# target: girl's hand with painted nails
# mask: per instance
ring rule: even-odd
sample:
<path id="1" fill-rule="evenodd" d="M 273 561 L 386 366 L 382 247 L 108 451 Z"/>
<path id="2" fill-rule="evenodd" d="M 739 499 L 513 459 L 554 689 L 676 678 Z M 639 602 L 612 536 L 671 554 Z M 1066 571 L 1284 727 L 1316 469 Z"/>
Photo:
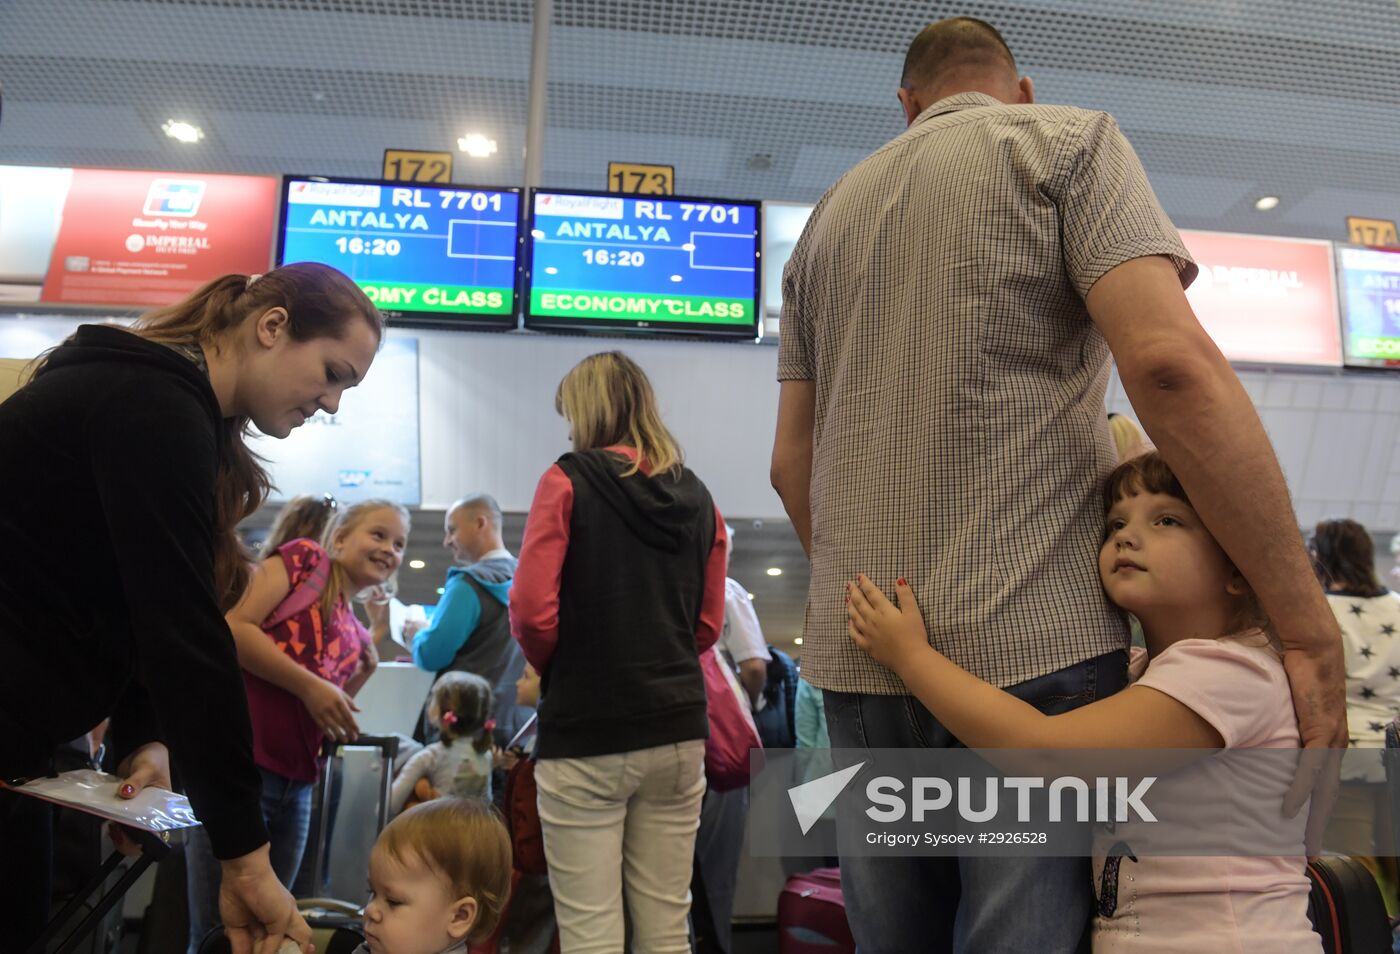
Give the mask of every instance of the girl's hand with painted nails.
<path id="1" fill-rule="evenodd" d="M 913 592 L 902 577 L 896 584 L 897 606 L 889 601 L 881 590 L 866 576 L 860 575 L 857 580 L 847 584 L 848 594 L 847 609 L 849 634 L 857 646 L 878 662 L 898 674 L 906 671 L 908 666 L 915 664 L 921 654 L 930 651 L 926 629 Z"/>

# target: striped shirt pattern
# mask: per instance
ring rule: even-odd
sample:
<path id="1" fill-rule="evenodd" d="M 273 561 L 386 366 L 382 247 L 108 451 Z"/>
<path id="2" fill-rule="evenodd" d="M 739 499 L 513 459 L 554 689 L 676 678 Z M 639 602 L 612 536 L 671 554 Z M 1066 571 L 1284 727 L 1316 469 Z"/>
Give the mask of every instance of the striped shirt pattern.
<path id="1" fill-rule="evenodd" d="M 965 92 L 927 108 L 909 129 L 844 175 L 819 202 L 785 270 L 778 379 L 815 381 L 811 577 L 804 628 L 803 676 L 824 690 L 903 695 L 902 681 L 858 650 L 846 633 L 844 583 L 862 571 L 890 594 L 899 575 L 911 582 L 936 649 L 978 676 L 1002 687 L 1023 682 L 1127 645 L 1126 625 L 1102 593 L 1095 563 L 1104 520 L 1098 488 L 1115 461 L 1103 406 L 1111 356 L 1082 299 L 1101 276 L 1128 259 L 1168 255 L 1187 285 L 1197 270 L 1150 187 L 1140 161 L 1110 115 L 1066 107 L 1004 105 L 984 94 Z"/>

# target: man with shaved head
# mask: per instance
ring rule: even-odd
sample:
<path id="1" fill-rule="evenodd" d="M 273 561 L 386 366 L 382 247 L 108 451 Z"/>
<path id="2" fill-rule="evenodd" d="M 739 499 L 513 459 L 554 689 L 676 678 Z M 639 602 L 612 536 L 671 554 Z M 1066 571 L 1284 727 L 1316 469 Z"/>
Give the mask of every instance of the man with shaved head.
<path id="1" fill-rule="evenodd" d="M 524 671 L 524 656 L 510 633 L 508 614 L 509 592 L 518 561 L 505 547 L 502 538 L 503 515 L 494 497 L 483 493 L 461 498 L 446 513 L 443 544 L 457 565 L 448 570 L 446 582 L 430 623 L 413 635 L 412 650 L 415 665 L 440 675 L 448 671 L 470 672 L 485 678 L 494 688 L 497 745 L 508 742 L 517 729 L 515 684 Z M 423 719 L 418 732 L 427 740 L 428 728 Z"/>
<path id="2" fill-rule="evenodd" d="M 833 748 L 949 747 L 957 743 L 893 674 L 860 651 L 847 635 L 845 584 L 863 572 L 890 594 L 900 576 L 914 589 L 932 645 L 959 665 L 1049 713 L 1067 712 L 1125 686 L 1127 627 L 1104 597 L 1095 567 L 1105 519 L 1098 489 L 1116 460 L 1103 409 L 1111 358 L 1146 430 L 1214 535 L 1252 586 L 1282 638 L 1302 737 L 1311 747 L 1346 746 L 1344 687 L 1339 631 L 1311 574 L 1280 469 L 1247 394 L 1192 312 L 1183 292 L 1197 272 L 1124 135 L 1106 113 L 1040 104 L 996 28 L 961 16 L 925 28 L 909 47 L 897 95 L 909 129 L 846 173 L 817 204 L 784 272 L 778 377 L 782 384 L 771 476 L 811 560 L 801 675 L 822 690 Z M 956 858 L 843 858 L 842 875 L 849 915 L 861 952 L 1075 952 L 1085 943 L 1092 899 L 1088 859 L 966 857 Z M 1131 903 L 1126 873 L 1117 904 Z"/>

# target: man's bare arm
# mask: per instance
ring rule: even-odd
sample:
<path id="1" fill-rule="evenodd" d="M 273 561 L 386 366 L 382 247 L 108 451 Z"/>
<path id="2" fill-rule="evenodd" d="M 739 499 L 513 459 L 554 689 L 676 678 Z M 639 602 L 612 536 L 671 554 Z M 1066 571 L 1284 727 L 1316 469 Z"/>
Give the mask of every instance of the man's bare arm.
<path id="1" fill-rule="evenodd" d="M 777 424 L 770 474 L 771 483 L 779 495 L 803 547 L 810 557 L 811 543 L 810 486 L 813 453 L 815 410 L 815 382 L 808 380 L 788 380 L 781 382 Z"/>
<path id="2" fill-rule="evenodd" d="M 1232 369 L 1192 313 L 1171 263 L 1162 256 L 1131 259 L 1104 275 L 1085 297 L 1089 313 L 1108 340 L 1127 394 L 1146 431 L 1181 482 L 1208 527 L 1254 589 L 1286 647 L 1286 662 L 1305 746 L 1346 746 L 1344 667 L 1339 628 L 1311 570 L 1281 469 L 1256 411 Z"/>

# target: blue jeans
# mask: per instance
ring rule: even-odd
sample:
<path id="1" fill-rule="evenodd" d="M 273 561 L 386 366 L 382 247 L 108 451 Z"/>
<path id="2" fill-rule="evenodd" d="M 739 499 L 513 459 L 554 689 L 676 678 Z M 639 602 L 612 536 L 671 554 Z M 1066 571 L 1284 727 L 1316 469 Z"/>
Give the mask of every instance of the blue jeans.
<path id="1" fill-rule="evenodd" d="M 957 954 L 1074 954 L 1088 951 L 1092 896 L 1089 858 L 939 857 L 877 858 L 842 858 L 842 884 L 848 916 L 861 954 L 913 954 L 918 951 Z M 831 745 L 836 749 L 957 747 L 961 744 L 913 697 L 843 693 L 826 690 L 824 700 Z M 1114 652 L 1006 689 L 1047 714 L 1059 714 L 1113 694 L 1127 685 L 1126 652 Z"/>
<path id="2" fill-rule="evenodd" d="M 297 873 L 307 841 L 310 822 L 313 784 L 289 779 L 260 768 L 262 783 L 261 809 L 270 837 L 270 862 L 275 873 L 284 886 L 290 888 Z M 187 892 L 190 926 L 187 954 L 196 954 L 205 935 L 219 923 L 218 898 L 222 871 L 204 829 L 200 827 L 190 831 L 186 840 Z"/>

